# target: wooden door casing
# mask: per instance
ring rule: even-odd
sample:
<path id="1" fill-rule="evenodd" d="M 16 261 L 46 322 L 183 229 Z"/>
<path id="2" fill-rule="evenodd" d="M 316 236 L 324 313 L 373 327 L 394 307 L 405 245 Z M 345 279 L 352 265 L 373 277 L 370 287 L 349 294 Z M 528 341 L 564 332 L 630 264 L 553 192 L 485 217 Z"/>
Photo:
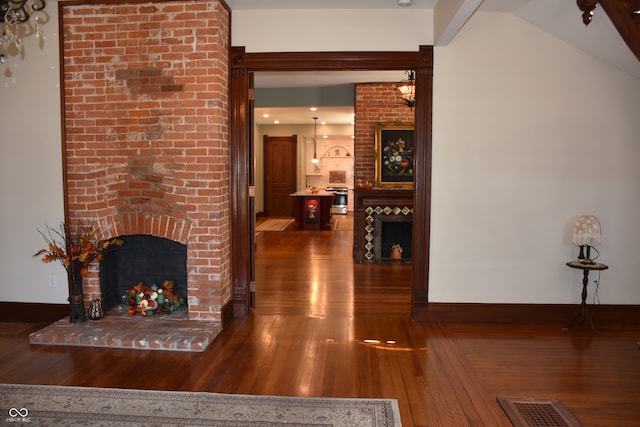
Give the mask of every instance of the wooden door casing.
<path id="1" fill-rule="evenodd" d="M 293 204 L 290 195 L 296 191 L 297 165 L 296 166 L 297 148 L 297 135 L 287 136 L 272 136 L 264 135 L 263 139 L 264 145 L 263 155 L 264 159 L 264 196 L 265 212 L 267 216 L 276 217 L 289 217 L 293 216 Z"/>
<path id="2" fill-rule="evenodd" d="M 251 73 L 265 71 L 321 71 L 396 70 L 405 71 L 411 69 L 416 70 L 416 134 L 414 192 L 414 219 L 412 255 L 416 261 L 412 266 L 412 317 L 417 320 L 428 319 L 428 300 L 430 253 L 432 120 L 433 102 L 433 46 L 423 45 L 415 52 L 396 51 L 308 52 L 266 52 L 248 53 L 243 46 L 232 47 L 230 54 L 231 79 L 230 115 L 231 198 L 232 214 L 232 248 L 232 269 L 233 297 L 230 303 L 232 310 L 224 310 L 223 319 L 228 319 L 226 313 L 232 313 L 234 317 L 245 317 L 249 315 L 249 283 L 247 275 L 249 264 L 246 252 L 251 251 L 249 231 L 250 215 L 248 199 L 244 197 L 250 190 L 248 183 L 249 173 L 252 164 L 247 155 L 253 140 L 249 138 L 251 122 L 250 100 L 254 93 L 248 89 Z"/>

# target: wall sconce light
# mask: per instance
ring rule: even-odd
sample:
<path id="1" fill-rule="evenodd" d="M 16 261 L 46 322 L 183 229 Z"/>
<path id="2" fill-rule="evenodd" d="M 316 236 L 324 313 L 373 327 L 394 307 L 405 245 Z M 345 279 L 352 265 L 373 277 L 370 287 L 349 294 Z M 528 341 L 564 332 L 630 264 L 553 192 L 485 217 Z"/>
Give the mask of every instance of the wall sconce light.
<path id="1" fill-rule="evenodd" d="M 413 70 L 406 71 L 408 79 L 400 82 L 395 88 L 400 92 L 400 97 L 405 104 L 411 109 L 413 109 L 415 102 L 415 74 Z"/>
<path id="2" fill-rule="evenodd" d="M 584 263 L 590 264 L 594 263 L 591 257 L 591 247 L 601 244 L 601 224 L 597 217 L 590 215 L 584 215 L 579 217 L 574 226 L 573 231 L 572 243 L 580 248 L 578 260 Z"/>
<path id="3" fill-rule="evenodd" d="M 313 157 L 311 161 L 315 166 L 319 163 L 319 159 L 317 157 L 317 142 L 316 144 L 317 136 L 317 121 L 318 117 L 313 117 L 314 121 L 314 133 L 313 146 L 314 150 Z"/>

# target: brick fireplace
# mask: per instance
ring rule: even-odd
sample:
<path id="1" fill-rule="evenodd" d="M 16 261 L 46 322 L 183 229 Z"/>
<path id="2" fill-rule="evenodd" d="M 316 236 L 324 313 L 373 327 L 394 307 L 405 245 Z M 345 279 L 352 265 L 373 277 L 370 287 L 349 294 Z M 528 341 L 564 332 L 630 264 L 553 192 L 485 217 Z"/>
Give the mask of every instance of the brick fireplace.
<path id="1" fill-rule="evenodd" d="M 230 34 L 230 12 L 221 1 L 211 0 L 202 2 L 174 1 L 144 3 L 72 4 L 61 3 L 64 107 L 63 128 L 67 222 L 95 222 L 99 227 L 102 238 L 137 235 L 158 237 L 186 246 L 186 288 L 189 320 L 220 320 L 223 308 L 231 298 L 230 255 L 228 57 Z M 98 266 L 94 265 L 85 280 L 85 302 L 101 296 Z"/>

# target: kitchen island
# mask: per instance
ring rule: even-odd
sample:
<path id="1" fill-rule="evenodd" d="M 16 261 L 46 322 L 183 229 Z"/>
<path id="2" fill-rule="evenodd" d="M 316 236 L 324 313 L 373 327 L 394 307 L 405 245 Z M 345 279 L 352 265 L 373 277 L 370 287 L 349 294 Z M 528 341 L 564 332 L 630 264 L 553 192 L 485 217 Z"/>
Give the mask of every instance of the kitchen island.
<path id="1" fill-rule="evenodd" d="M 295 229 L 302 230 L 331 230 L 332 226 L 331 215 L 332 217 L 331 209 L 333 202 L 334 194 L 330 192 L 320 190 L 316 192 L 306 190 L 290 194 L 293 199 L 295 214 Z"/>

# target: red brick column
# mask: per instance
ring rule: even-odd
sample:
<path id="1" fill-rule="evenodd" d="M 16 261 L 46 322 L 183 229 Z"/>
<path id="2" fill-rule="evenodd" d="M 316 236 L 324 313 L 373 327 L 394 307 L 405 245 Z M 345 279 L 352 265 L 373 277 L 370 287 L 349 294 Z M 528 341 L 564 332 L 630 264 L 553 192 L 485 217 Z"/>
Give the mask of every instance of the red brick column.
<path id="1" fill-rule="evenodd" d="M 356 118 L 354 147 L 355 155 L 355 162 L 354 169 L 356 181 L 369 182 L 373 184 L 375 180 L 375 131 L 374 126 L 376 122 L 396 122 L 415 123 L 415 110 L 410 109 L 399 97 L 394 83 L 365 83 L 355 85 L 355 112 Z"/>
<path id="2" fill-rule="evenodd" d="M 64 86 L 64 125 L 66 168 L 66 185 L 69 221 L 97 221 L 104 237 L 132 234 L 148 234 L 177 241 L 187 245 L 189 318 L 219 320 L 222 306 L 230 299 L 230 239 L 228 92 L 228 62 L 230 13 L 218 0 L 203 1 L 163 1 L 148 3 L 113 3 L 106 5 L 62 5 Z M 85 300 L 99 296 L 97 265 L 93 267 L 85 281 Z"/>

